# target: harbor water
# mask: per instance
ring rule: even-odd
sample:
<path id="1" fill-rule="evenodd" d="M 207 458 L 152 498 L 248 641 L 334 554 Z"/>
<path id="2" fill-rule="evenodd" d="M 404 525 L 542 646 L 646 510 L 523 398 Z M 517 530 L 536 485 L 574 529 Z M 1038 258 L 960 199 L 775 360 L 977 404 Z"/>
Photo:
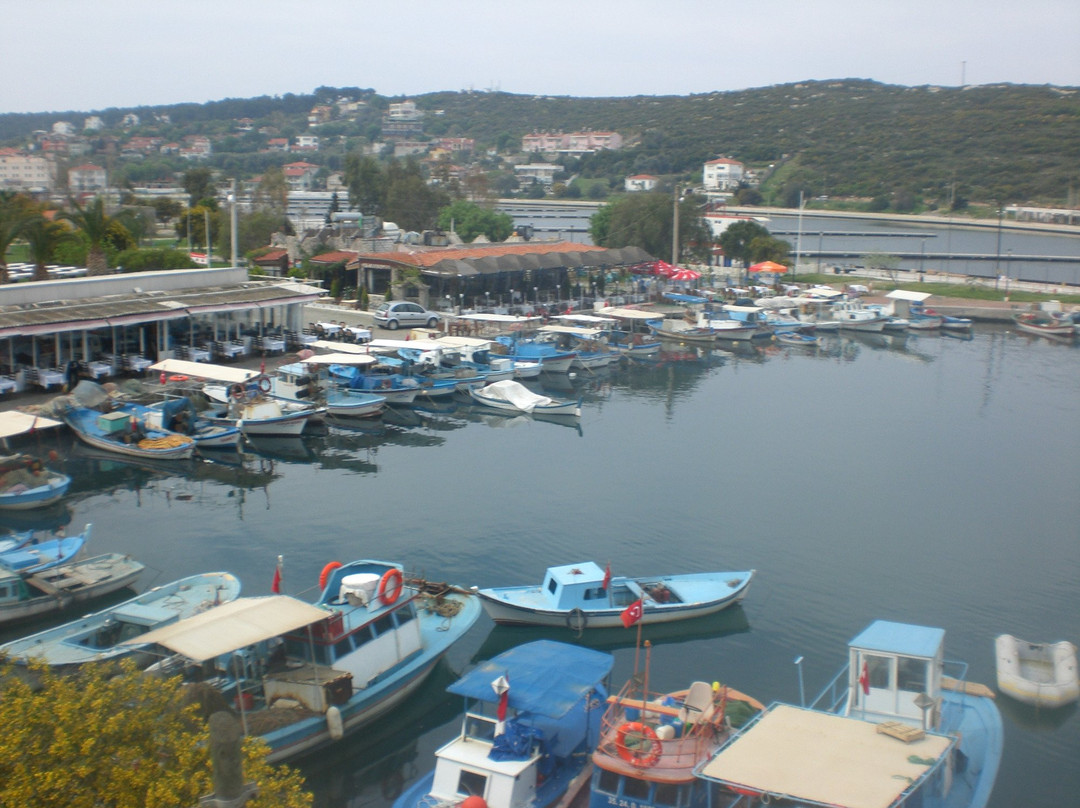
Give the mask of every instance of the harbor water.
<path id="1" fill-rule="evenodd" d="M 580 421 L 542 420 L 485 411 L 463 400 L 436 410 L 395 409 L 373 422 L 335 424 L 302 439 L 269 439 L 216 460 L 149 468 L 89 453 L 62 435 L 38 434 L 41 450 L 55 450 L 75 483 L 65 502 L 40 514 L 0 517 L 9 529 L 95 526 L 90 551 L 129 553 L 148 565 L 141 587 L 212 569 L 239 575 L 246 595 L 269 594 L 278 555 L 284 560 L 283 591 L 312 600 L 320 571 L 329 561 L 378 558 L 403 562 L 414 573 L 467 586 L 539 583 L 547 566 L 594 559 L 619 574 L 755 569 L 758 574 L 743 606 L 702 621 L 644 629 L 651 642 L 650 689 L 676 689 L 696 679 L 725 682 L 767 702 L 813 697 L 844 662 L 846 642 L 875 618 L 944 627 L 947 657 L 970 662 L 969 680 L 995 685 L 993 639 L 1003 632 L 1034 641 L 1080 640 L 1080 348 L 1025 335 L 1005 326 L 977 325 L 970 340 L 938 336 L 830 336 L 817 351 L 772 346 L 708 352 L 670 348 L 659 361 L 541 381 L 550 395 L 584 398 Z M 321 808 L 388 807 L 401 787 L 431 769 L 434 748 L 454 734 L 460 703 L 442 690 L 469 663 L 539 635 L 595 644 L 614 652 L 616 687 L 634 670 L 634 629 L 600 634 L 497 629 L 484 616 L 409 704 L 357 737 L 300 764 Z M 1004 755 L 991 806 L 1049 808 L 1075 804 L 1080 790 L 1080 720 L 1076 707 L 1038 711 L 998 697 L 1006 729 Z"/>

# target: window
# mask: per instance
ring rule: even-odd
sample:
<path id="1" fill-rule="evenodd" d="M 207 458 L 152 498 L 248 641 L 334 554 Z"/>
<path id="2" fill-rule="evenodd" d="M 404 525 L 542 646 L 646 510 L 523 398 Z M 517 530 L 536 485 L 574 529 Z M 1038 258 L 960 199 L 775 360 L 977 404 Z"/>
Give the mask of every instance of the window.
<path id="1" fill-rule="evenodd" d="M 623 784 L 623 792 L 624 796 L 632 799 L 644 801 L 648 799 L 651 783 L 648 781 L 629 777 L 624 779 Z"/>
<path id="2" fill-rule="evenodd" d="M 897 663 L 897 673 L 898 689 L 916 693 L 926 692 L 927 687 L 926 674 L 927 661 L 923 660 L 901 657 Z"/>
<path id="3" fill-rule="evenodd" d="M 617 794 L 620 777 L 614 773 L 600 768 L 598 786 L 598 790 L 610 794 Z"/>
<path id="4" fill-rule="evenodd" d="M 693 788 L 693 783 L 683 787 L 673 784 L 657 783 L 653 804 L 660 805 L 676 806 L 680 804 L 680 793 L 683 788 Z M 689 804 L 689 799 L 683 802 Z"/>
<path id="5" fill-rule="evenodd" d="M 868 654 L 864 654 L 863 658 L 869 677 L 869 684 L 871 688 L 884 689 L 890 687 L 890 678 L 891 658 Z"/>
<path id="6" fill-rule="evenodd" d="M 335 653 L 335 658 L 340 658 L 345 655 L 350 653 L 353 650 L 351 638 L 347 636 L 334 645 Z"/>
<path id="7" fill-rule="evenodd" d="M 413 620 L 415 616 L 414 606 L 411 602 L 394 612 L 398 627 L 402 626 Z"/>
<path id="8" fill-rule="evenodd" d="M 547 589 L 551 594 L 555 594 L 557 587 L 557 583 L 554 578 L 550 578 L 548 584 Z"/>
<path id="9" fill-rule="evenodd" d="M 457 789 L 458 793 L 467 796 L 475 795 L 478 796 L 483 796 L 485 792 L 487 777 L 478 773 L 462 770 L 460 774 L 459 781 Z"/>
<path id="10" fill-rule="evenodd" d="M 374 631 L 376 636 L 380 636 L 388 632 L 392 631 L 394 627 L 391 614 L 386 614 L 379 618 L 373 625 Z"/>
<path id="11" fill-rule="evenodd" d="M 359 648 L 373 639 L 371 625 L 362 628 L 351 635 L 355 648 Z"/>
<path id="12" fill-rule="evenodd" d="M 591 600 L 606 599 L 606 590 L 601 587 L 596 587 L 598 588 L 587 589 L 584 596 L 586 600 Z"/>
<path id="13" fill-rule="evenodd" d="M 491 742 L 494 738 L 495 725 L 495 721 L 487 717 L 470 713 L 466 718 L 463 729 L 466 738 Z"/>

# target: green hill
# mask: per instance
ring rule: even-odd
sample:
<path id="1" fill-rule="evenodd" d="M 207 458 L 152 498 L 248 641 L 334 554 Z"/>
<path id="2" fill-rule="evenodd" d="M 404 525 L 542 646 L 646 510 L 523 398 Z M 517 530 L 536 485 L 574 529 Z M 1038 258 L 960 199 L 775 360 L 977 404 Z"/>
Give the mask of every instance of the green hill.
<path id="1" fill-rule="evenodd" d="M 411 97 L 426 114 L 423 137 L 451 136 L 475 138 L 478 156 L 495 147 L 504 158 L 519 150 L 522 136 L 537 131 L 615 130 L 623 136 L 626 148 L 563 161 L 566 176 L 605 180 L 615 190 L 627 174 L 646 173 L 687 181 L 700 180 L 702 163 L 718 156 L 733 157 L 759 172 L 767 199 L 789 205 L 800 189 L 809 197 L 874 199 L 899 211 L 941 206 L 956 202 L 1013 202 L 1058 206 L 1075 205 L 1080 189 L 1080 90 L 1048 86 L 998 85 L 961 88 L 895 86 L 847 78 L 698 95 L 583 98 L 485 93 L 443 92 Z M 345 152 L 378 138 L 382 113 L 391 99 L 357 88 L 319 88 L 311 96 L 293 95 L 97 112 L 114 135 L 126 111 L 140 115 L 140 126 L 122 135 L 155 133 L 176 140 L 193 133 L 216 137 L 210 164 L 232 174 L 257 173 L 271 163 L 297 159 L 289 155 L 268 155 L 261 150 L 271 129 L 281 137 L 316 131 L 326 145 L 304 159 L 338 169 Z M 47 129 L 58 119 L 80 124 L 85 113 L 0 114 L 0 144 L 25 145 L 34 129 Z M 306 115 L 314 104 L 330 104 L 342 96 L 368 102 L 360 112 L 309 130 Z M 241 134 L 233 129 L 237 118 L 253 118 L 256 130 Z M 487 168 L 506 170 L 496 159 L 484 158 Z"/>

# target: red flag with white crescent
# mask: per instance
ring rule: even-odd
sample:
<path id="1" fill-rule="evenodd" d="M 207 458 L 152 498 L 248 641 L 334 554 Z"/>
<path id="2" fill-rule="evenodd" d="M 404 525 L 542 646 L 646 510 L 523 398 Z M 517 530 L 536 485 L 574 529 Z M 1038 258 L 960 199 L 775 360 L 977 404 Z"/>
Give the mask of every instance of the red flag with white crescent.
<path id="1" fill-rule="evenodd" d="M 870 691 L 870 679 L 867 662 L 864 660 L 861 673 L 858 680 L 862 687 L 864 694 L 868 695 Z"/>
<path id="2" fill-rule="evenodd" d="M 625 628 L 629 628 L 641 620 L 643 616 L 643 601 L 640 599 L 631 604 L 621 613 L 620 617 L 621 621 Z"/>
<path id="3" fill-rule="evenodd" d="M 510 686 L 508 676 L 504 674 L 492 682 L 492 687 L 498 698 L 496 713 L 497 722 L 495 731 L 495 735 L 502 735 L 505 731 L 505 721 L 508 710 L 508 701 Z"/>
<path id="4" fill-rule="evenodd" d="M 279 555 L 275 570 L 271 587 L 271 591 L 275 594 L 280 594 L 282 577 L 282 557 Z"/>

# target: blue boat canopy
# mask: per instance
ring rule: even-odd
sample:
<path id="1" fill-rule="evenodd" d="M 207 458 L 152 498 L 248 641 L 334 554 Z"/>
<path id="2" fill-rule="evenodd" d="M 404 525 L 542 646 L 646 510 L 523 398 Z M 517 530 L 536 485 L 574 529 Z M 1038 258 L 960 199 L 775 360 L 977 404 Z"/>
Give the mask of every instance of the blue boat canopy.
<path id="1" fill-rule="evenodd" d="M 932 659 L 939 653 L 944 643 L 944 629 L 887 621 L 878 619 L 849 642 L 849 647 L 874 652 L 884 652 L 925 659 Z"/>
<path id="2" fill-rule="evenodd" d="M 540 640 L 518 646 L 478 665 L 448 687 L 448 692 L 468 698 L 494 703 L 499 699 L 491 684 L 501 676 L 506 676 L 510 684 L 508 704 L 513 710 L 558 718 L 567 713 L 602 682 L 610 672 L 614 660 L 611 654 L 549 640 Z"/>
<path id="3" fill-rule="evenodd" d="M 663 297 L 676 302 L 691 304 L 704 304 L 710 302 L 709 299 L 704 297 L 679 293 L 667 292 Z"/>

